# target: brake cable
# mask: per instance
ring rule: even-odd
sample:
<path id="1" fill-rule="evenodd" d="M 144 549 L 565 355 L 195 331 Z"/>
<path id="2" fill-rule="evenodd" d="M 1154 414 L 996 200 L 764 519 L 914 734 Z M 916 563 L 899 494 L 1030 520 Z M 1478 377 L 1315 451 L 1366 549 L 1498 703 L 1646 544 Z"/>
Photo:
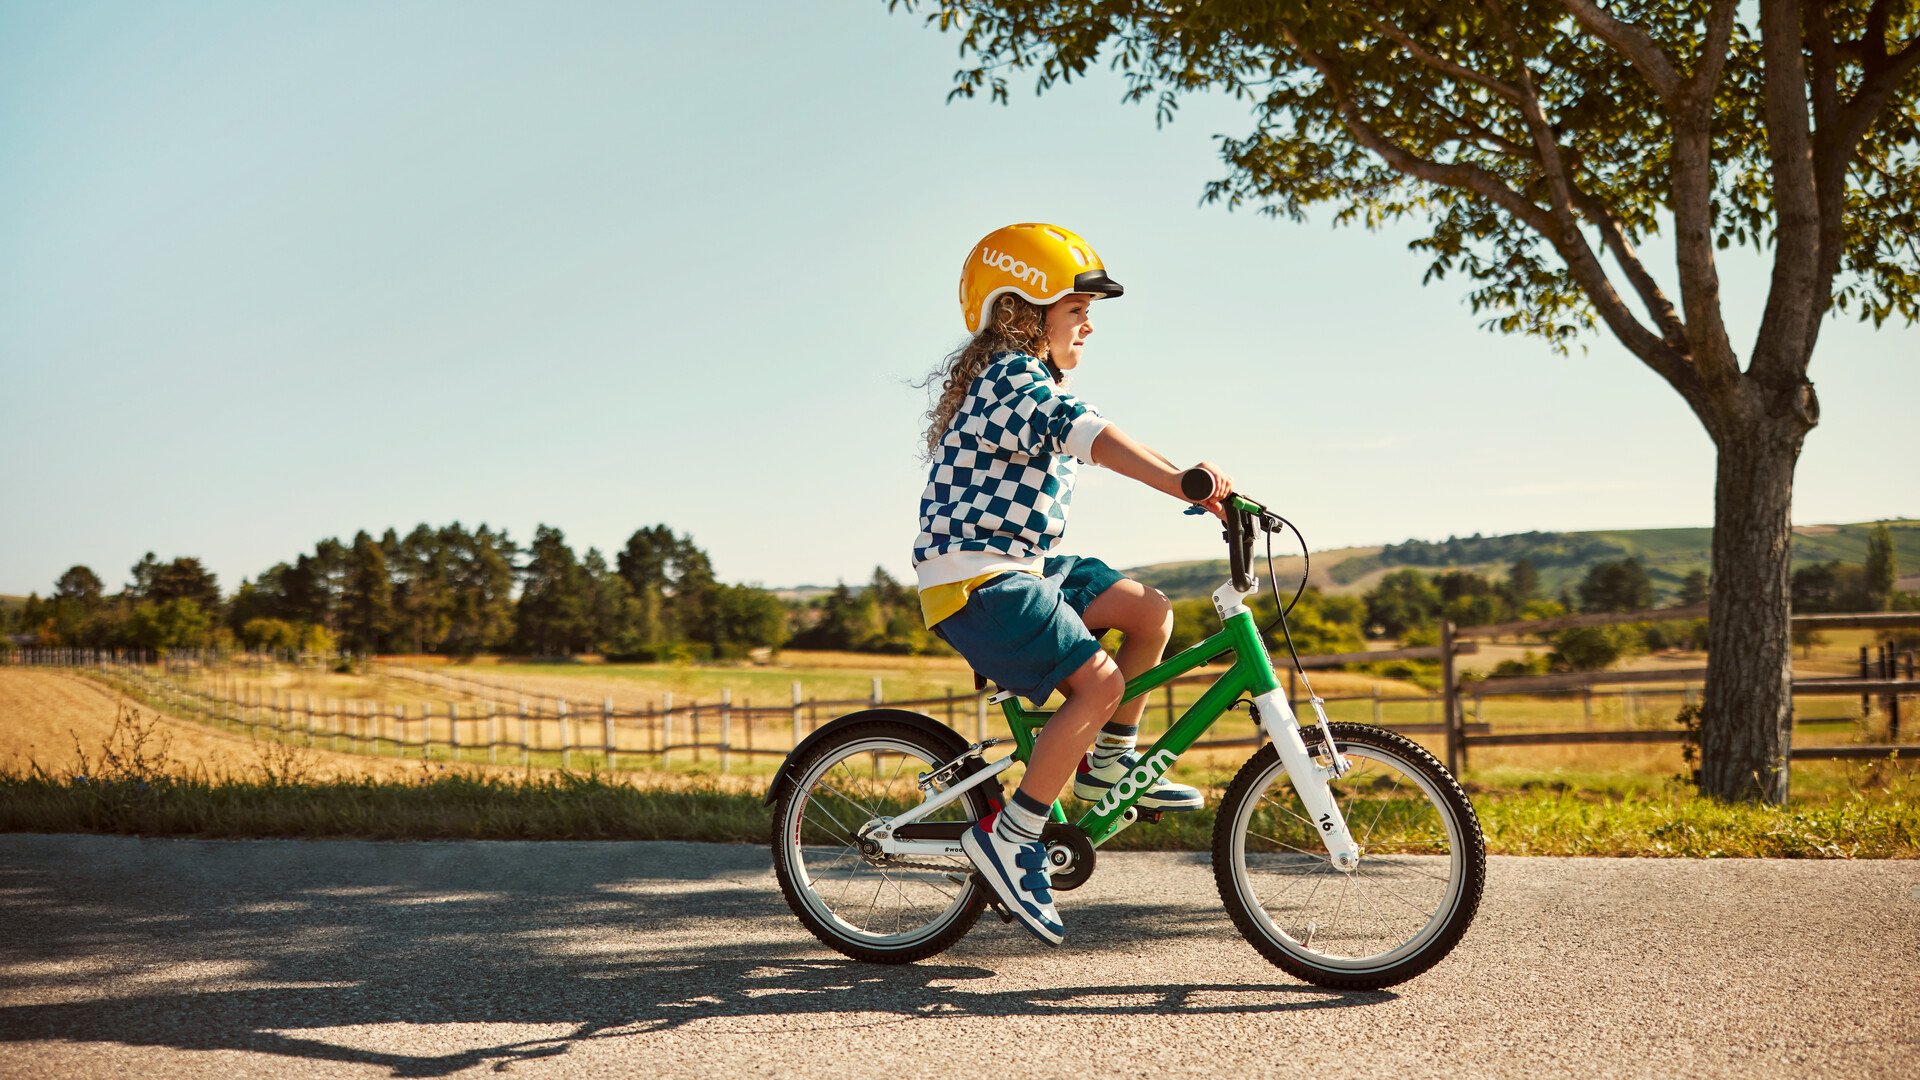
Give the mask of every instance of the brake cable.
<path id="1" fill-rule="evenodd" d="M 1266 556 L 1270 584 L 1276 603 L 1276 617 L 1262 632 L 1263 636 L 1269 633 L 1276 623 L 1280 626 L 1295 670 L 1299 675 L 1326 746 L 1332 775 L 1336 778 L 1346 773 L 1350 766 L 1336 746 L 1322 699 L 1314 691 L 1295 647 L 1286 618 L 1303 595 L 1310 573 L 1310 553 L 1303 536 L 1293 522 L 1269 510 L 1266 514 L 1290 528 L 1300 543 L 1303 555 L 1303 571 L 1301 581 L 1293 598 L 1284 607 L 1280 605 L 1272 548 L 1273 529 L 1263 520 L 1263 530 L 1266 534 Z"/>

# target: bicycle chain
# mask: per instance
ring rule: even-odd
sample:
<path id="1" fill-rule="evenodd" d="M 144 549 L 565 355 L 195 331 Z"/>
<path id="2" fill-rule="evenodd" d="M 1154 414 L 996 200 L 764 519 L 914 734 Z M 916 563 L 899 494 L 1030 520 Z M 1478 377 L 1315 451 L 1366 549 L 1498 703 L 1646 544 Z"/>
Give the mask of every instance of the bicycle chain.
<path id="1" fill-rule="evenodd" d="M 907 861 L 889 861 L 885 863 L 877 865 L 876 869 L 911 869 L 924 870 L 943 873 L 962 873 L 963 867 L 953 864 L 930 864 Z M 965 873 L 970 874 L 975 871 L 969 866 L 964 868 Z"/>

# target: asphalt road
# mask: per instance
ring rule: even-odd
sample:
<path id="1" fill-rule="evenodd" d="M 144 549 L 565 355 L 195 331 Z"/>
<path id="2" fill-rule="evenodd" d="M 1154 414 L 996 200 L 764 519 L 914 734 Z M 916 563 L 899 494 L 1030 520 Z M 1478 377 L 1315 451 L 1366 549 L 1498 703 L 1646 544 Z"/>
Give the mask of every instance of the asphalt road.
<path id="1" fill-rule="evenodd" d="M 1103 859 L 1094 881 L 1063 899 L 1068 945 L 1050 951 L 990 915 L 944 956 L 894 969 L 849 963 L 816 945 L 785 909 L 762 849 L 667 843 L 438 843 L 149 841 L 103 837 L 0 835 L 0 1076 L 437 1076 L 494 1071 L 529 1076 L 735 1075 L 900 1076 L 960 1072 L 1023 1076 L 1470 1075 L 1920 1075 L 1920 862 L 1687 861 L 1493 858 L 1481 916 L 1454 954 L 1424 976 L 1383 993 L 1335 993 L 1294 982 L 1241 941 L 1220 909 L 1204 856 L 1120 853 Z"/>

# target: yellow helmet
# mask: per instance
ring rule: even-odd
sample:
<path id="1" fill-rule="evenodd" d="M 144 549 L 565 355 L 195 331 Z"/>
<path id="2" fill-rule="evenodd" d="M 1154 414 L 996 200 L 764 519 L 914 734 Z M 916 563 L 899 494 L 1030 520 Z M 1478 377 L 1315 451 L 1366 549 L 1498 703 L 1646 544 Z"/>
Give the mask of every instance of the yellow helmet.
<path id="1" fill-rule="evenodd" d="M 1012 292 L 1033 303 L 1044 306 L 1072 293 L 1090 293 L 1114 298 L 1123 294 L 1123 286 L 1111 280 L 1091 246 L 1081 236 L 1060 226 L 1041 223 L 1019 223 L 996 230 L 978 242 L 965 260 L 959 286 L 959 298 L 968 332 L 978 332 L 992 303 L 1003 293 Z"/>

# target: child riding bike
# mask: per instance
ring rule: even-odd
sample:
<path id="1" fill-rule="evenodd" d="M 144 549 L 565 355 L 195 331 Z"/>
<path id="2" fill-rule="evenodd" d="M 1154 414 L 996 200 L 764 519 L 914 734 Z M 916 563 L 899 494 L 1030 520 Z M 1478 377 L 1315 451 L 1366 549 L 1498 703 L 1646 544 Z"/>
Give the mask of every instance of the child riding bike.
<path id="1" fill-rule="evenodd" d="M 928 380 L 939 392 L 928 416 L 929 479 L 921 497 L 914 561 L 925 623 L 985 677 L 1039 705 L 1058 688 L 1067 700 L 1040 733 L 1019 789 L 993 821 L 970 829 L 960 841 L 967 854 L 1010 913 L 1041 941 L 1059 945 L 1065 931 L 1051 898 L 1041 835 L 1052 803 L 1072 777 L 1076 797 L 1097 801 L 1138 764 L 1134 752 L 1144 697 L 1121 704 L 1127 680 L 1159 663 L 1173 626 L 1170 603 L 1162 593 L 1117 573 L 1098 559 L 1047 555 L 1063 534 L 1078 461 L 1101 465 L 1181 500 L 1181 470 L 1062 388 L 1083 357 L 1093 300 L 1123 295 L 1085 239 L 1059 226 L 1024 222 L 990 232 L 969 253 L 960 280 L 960 303 L 970 338 Z M 1144 810 L 1186 810 L 1202 805 L 1197 789 L 1158 779 L 1138 804 Z M 1203 505 L 1218 516 L 1232 485 L 1224 470 L 1203 461 L 1215 484 Z M 1119 629 L 1125 636 L 1116 656 L 1107 656 L 1089 627 Z"/>

